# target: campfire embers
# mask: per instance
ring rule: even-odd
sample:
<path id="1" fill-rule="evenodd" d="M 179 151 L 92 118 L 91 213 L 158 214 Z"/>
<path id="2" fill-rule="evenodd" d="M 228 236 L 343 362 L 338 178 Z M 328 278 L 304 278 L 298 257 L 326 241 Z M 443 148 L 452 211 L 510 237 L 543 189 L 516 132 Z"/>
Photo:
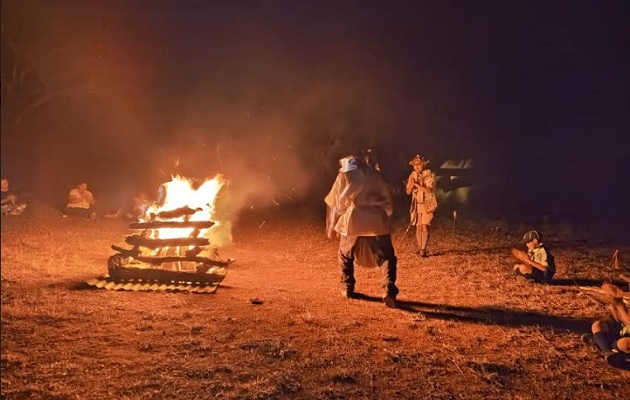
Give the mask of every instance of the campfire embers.
<path id="1" fill-rule="evenodd" d="M 166 186 L 166 198 L 160 203 L 150 207 L 144 219 L 128 225 L 136 233 L 126 237 L 125 242 L 133 248 L 128 249 L 114 245 L 111 247 L 118 253 L 108 258 L 108 276 L 87 282 L 91 286 L 113 290 L 150 290 L 168 290 L 201 293 L 213 293 L 225 276 L 227 267 L 233 260 L 223 260 L 219 257 L 217 248 L 212 246 L 210 239 L 218 232 L 225 234 L 225 230 L 217 229 L 221 223 L 212 220 L 216 195 L 223 184 L 222 176 L 206 182 L 195 190 L 190 182 L 178 176 Z M 178 194 L 169 193 L 169 184 L 179 189 Z M 181 194 L 182 182 L 188 183 L 187 192 Z M 192 203 L 188 205 L 181 205 L 182 198 Z M 174 208 L 164 209 L 169 206 Z"/>

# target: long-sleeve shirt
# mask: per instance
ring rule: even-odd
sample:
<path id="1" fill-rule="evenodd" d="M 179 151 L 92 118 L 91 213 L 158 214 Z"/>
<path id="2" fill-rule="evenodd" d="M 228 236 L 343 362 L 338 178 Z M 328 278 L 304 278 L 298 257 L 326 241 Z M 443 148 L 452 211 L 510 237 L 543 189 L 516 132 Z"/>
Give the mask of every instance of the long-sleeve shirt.
<path id="1" fill-rule="evenodd" d="M 77 188 L 73 188 L 69 193 L 68 198 L 68 202 L 67 207 L 72 208 L 79 208 L 88 209 L 95 204 L 95 200 L 93 195 L 90 191 L 86 190 L 82 193 Z"/>
<path id="2" fill-rule="evenodd" d="M 555 275 L 556 270 L 555 261 L 553 256 L 549 250 L 541 243 L 540 245 L 532 250 L 528 250 L 528 255 L 531 260 L 537 263 L 547 267 L 546 275 L 551 276 Z"/>
<path id="3" fill-rule="evenodd" d="M 327 219 L 327 225 L 329 236 L 332 229 L 343 236 L 377 236 L 391 234 L 391 228 L 389 218 L 393 212 L 393 205 L 389 189 L 379 173 L 370 169 L 358 169 L 344 173 L 339 173 L 331 190 L 325 199 L 329 212 Z"/>

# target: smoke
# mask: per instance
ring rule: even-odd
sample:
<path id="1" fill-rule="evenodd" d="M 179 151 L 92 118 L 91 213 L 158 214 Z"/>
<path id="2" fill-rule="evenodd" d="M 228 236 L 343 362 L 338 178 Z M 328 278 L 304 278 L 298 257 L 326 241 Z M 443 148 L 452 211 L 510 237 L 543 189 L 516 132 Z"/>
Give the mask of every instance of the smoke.
<path id="1" fill-rule="evenodd" d="M 150 8 L 136 2 L 9 0 L 2 3 L 3 46 L 10 41 L 17 58 L 2 58 L 3 91 L 14 69 L 39 85 L 14 85 L 11 93 L 3 93 L 2 134 L 2 167 L 16 185 L 27 184 L 48 200 L 63 204 L 69 188 L 85 180 L 101 204 L 114 209 L 125 205 L 136 192 L 153 193 L 174 174 L 201 179 L 221 172 L 228 180 L 234 209 L 273 207 L 291 202 L 320 201 L 335 177 L 338 159 L 369 145 L 377 148 L 386 174 L 399 165 L 386 166 L 386 154 L 397 154 L 401 147 L 410 152 L 394 159 L 407 173 L 407 160 L 417 152 L 427 154 L 427 148 L 467 148 L 480 141 L 471 133 L 467 142 L 451 140 L 462 125 L 473 125 L 463 111 L 445 113 L 461 104 L 456 94 L 461 92 L 455 73 L 441 74 L 440 54 L 427 35 L 421 36 L 421 55 L 408 42 L 411 28 L 392 19 L 388 24 L 374 20 L 381 5 L 358 7 L 348 4 L 326 7 L 305 4 L 287 8 L 265 2 L 237 8 L 234 2 L 153 2 Z M 427 60 L 420 69 L 406 63 L 410 54 Z M 20 119 L 5 110 L 14 103 Z M 34 102 L 44 93 L 45 102 Z"/>
<path id="2" fill-rule="evenodd" d="M 314 27 L 286 24 L 276 29 L 253 12 L 234 10 L 227 6 L 191 5 L 175 9 L 169 1 L 148 9 L 122 3 L 76 2 L 53 3 L 31 0 L 25 8 L 11 2 L 3 2 L 3 25 L 20 61 L 12 66 L 27 68 L 46 90 L 47 99 L 17 123 L 3 114 L 3 155 L 11 148 L 5 164 L 47 198 L 64 201 L 66 192 L 80 181 L 87 181 L 99 201 L 118 208 L 139 191 L 152 192 L 176 174 L 201 179 L 221 172 L 227 178 L 235 207 L 264 207 L 322 197 L 323 189 L 333 180 L 338 158 L 379 140 L 392 126 L 394 102 L 387 95 L 393 72 L 377 48 L 363 45 L 357 29 L 322 31 Z M 2 98 L 9 103 L 17 97 L 18 91 Z M 17 166 L 16 159 L 32 159 L 30 163 Z"/>

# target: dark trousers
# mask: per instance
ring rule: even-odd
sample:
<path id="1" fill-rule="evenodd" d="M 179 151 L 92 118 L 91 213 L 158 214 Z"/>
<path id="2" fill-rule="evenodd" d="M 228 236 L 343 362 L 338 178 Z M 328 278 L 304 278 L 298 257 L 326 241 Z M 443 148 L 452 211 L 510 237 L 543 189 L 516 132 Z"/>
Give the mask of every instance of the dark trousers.
<path id="1" fill-rule="evenodd" d="M 87 209 L 81 208 L 66 207 L 66 213 L 68 216 L 90 218 L 90 216 L 94 210 L 91 208 Z"/>
<path id="2" fill-rule="evenodd" d="M 383 288 L 386 295 L 395 297 L 400 292 L 396 286 L 397 260 L 391 239 L 391 235 L 382 235 L 380 236 L 341 236 L 339 247 L 339 262 L 341 269 L 341 283 L 347 286 L 354 286 L 356 282 L 354 275 L 354 270 L 355 250 L 358 242 L 363 241 L 368 244 L 376 259 L 377 263 L 380 268 L 383 280 Z"/>

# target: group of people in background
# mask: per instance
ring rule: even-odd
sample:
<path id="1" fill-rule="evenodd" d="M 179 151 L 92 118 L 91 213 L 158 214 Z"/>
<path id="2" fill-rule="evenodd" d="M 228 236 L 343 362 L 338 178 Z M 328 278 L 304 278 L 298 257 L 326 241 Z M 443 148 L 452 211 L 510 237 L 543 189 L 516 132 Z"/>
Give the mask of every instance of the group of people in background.
<path id="1" fill-rule="evenodd" d="M 97 203 L 94 194 L 90 191 L 86 182 L 81 182 L 69 191 L 66 204 L 61 217 L 76 217 L 90 219 L 98 218 L 99 213 L 97 207 Z M 146 193 L 142 192 L 132 197 L 127 207 L 123 207 L 112 213 L 103 213 L 102 216 L 106 218 L 121 218 L 128 221 L 136 220 L 142 216 L 150 204 L 149 198 Z M 27 208 L 27 202 L 23 201 L 19 195 L 11 190 L 8 178 L 1 178 L 1 203 L 2 215 L 21 215 Z"/>
<path id="2" fill-rule="evenodd" d="M 88 183 L 82 182 L 70 191 L 68 195 L 68 202 L 66 206 L 64 217 L 71 216 L 83 217 L 92 219 L 97 217 L 96 201 L 94 195 L 88 189 Z M 121 218 L 127 221 L 131 221 L 136 220 L 142 217 L 150 204 L 149 198 L 146 193 L 142 192 L 131 198 L 130 203 L 125 207 L 117 209 L 115 212 L 102 214 L 105 218 L 114 219 Z"/>
<path id="3" fill-rule="evenodd" d="M 340 168 L 331 189 L 324 200 L 327 207 L 326 230 L 328 238 L 339 238 L 338 262 L 341 273 L 341 295 L 346 298 L 356 298 L 354 269 L 356 265 L 366 267 L 379 267 L 382 275 L 382 299 L 386 306 L 393 308 L 397 307 L 398 288 L 396 284 L 398 259 L 392 242 L 390 218 L 393 213 L 393 203 L 389 188 L 381 175 L 380 167 L 372 150 L 367 150 L 360 156 L 351 155 L 340 159 Z M 627 365 L 630 354 L 630 312 L 623 300 L 628 294 L 612 284 L 605 284 L 601 287 L 614 299 L 608 306 L 611 314 L 608 318 L 594 322 L 592 326 L 592 334 L 583 335 L 583 340 L 596 344 L 611 365 Z M 437 207 L 435 174 L 427 168 L 428 160 L 418 154 L 409 163 L 413 170 L 404 182 L 406 194 L 411 196 L 409 228 L 415 226 L 419 257 L 430 257 L 428 249 L 430 227 Z M 555 259 L 549 248 L 544 245 L 541 234 L 534 229 L 526 233 L 522 240 L 527 250 L 512 249 L 512 253 L 519 261 L 512 267 L 515 274 L 533 282 L 547 284 L 552 283 L 556 270 Z"/>
<path id="4" fill-rule="evenodd" d="M 331 189 L 324 200 L 327 207 L 326 230 L 328 238 L 339 238 L 338 264 L 341 274 L 341 295 L 346 298 L 356 298 L 355 265 L 366 267 L 378 267 L 382 275 L 382 299 L 386 306 L 396 309 L 399 290 L 396 284 L 398 259 L 392 240 L 392 229 L 390 221 L 394 208 L 390 189 L 381 174 L 381 169 L 373 150 L 367 149 L 358 156 L 352 155 L 340 159 L 340 168 Z M 436 175 L 426 166 L 431 162 L 418 154 L 408 163 L 413 169 L 404 183 L 405 191 L 411 200 L 409 211 L 409 227 L 415 227 L 417 246 L 416 254 L 424 259 L 431 256 L 428 249 L 431 224 L 438 206 L 436 195 Z M 585 342 L 595 345 L 604 353 L 611 364 L 625 362 L 630 353 L 630 313 L 624 299 L 629 298 L 628 293 L 611 284 L 605 283 L 602 288 L 612 299 L 609 305 L 610 317 L 593 322 L 591 333 L 581 336 Z M 521 239 L 527 250 L 512 249 L 512 255 L 519 260 L 513 267 L 513 272 L 519 276 L 537 283 L 551 284 L 556 271 L 555 259 L 549 248 L 544 245 L 541 233 L 532 229 Z M 97 202 L 86 182 L 82 182 L 69 191 L 64 217 L 68 216 L 92 219 L 97 217 Z M 102 214 L 107 218 L 122 218 L 129 221 L 142 217 L 150 204 L 147 193 L 140 193 L 132 198 L 128 206 L 109 214 Z M 8 178 L 1 178 L 2 215 L 21 215 L 28 205 L 15 193 L 10 190 Z"/>

